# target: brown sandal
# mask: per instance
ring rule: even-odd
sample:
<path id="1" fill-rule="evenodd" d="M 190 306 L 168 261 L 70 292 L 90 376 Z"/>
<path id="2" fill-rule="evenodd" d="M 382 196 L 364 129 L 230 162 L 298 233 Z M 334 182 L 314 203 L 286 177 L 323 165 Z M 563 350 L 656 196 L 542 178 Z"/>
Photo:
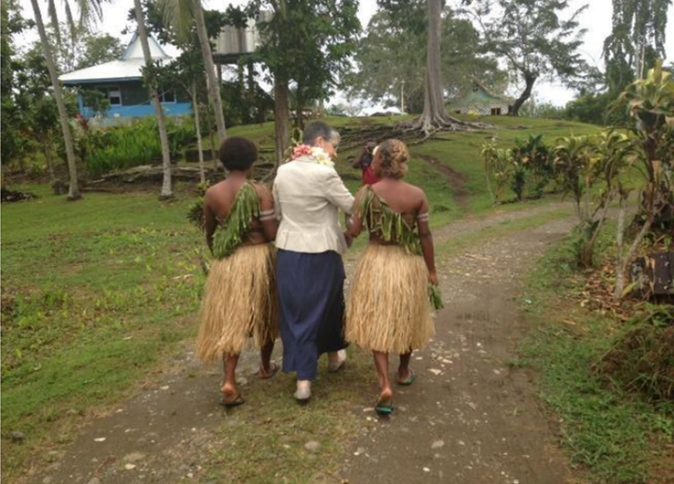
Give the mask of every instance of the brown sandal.
<path id="1" fill-rule="evenodd" d="M 270 368 L 269 373 L 265 371 L 262 365 L 261 364 L 257 374 L 258 378 L 263 379 L 267 379 L 271 378 L 279 371 L 280 367 L 279 365 L 273 362 L 270 362 Z"/>
<path id="2" fill-rule="evenodd" d="M 223 406 L 229 408 L 235 407 L 244 404 L 246 400 L 245 400 L 241 394 L 236 394 L 234 398 L 232 399 L 227 399 L 223 394 L 223 397 L 220 403 Z"/>

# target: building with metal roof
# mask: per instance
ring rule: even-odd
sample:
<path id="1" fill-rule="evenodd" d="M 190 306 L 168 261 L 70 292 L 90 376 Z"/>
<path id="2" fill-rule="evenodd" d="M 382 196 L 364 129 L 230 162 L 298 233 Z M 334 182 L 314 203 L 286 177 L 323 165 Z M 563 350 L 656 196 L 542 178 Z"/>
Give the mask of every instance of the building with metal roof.
<path id="1" fill-rule="evenodd" d="M 447 102 L 448 110 L 455 113 L 482 115 L 499 115 L 508 114 L 513 101 L 511 98 L 496 94 L 486 87 L 478 80 L 474 80 L 470 90 L 464 92 Z"/>
<path id="2" fill-rule="evenodd" d="M 59 79 L 66 86 L 80 88 L 78 94 L 78 106 L 80 114 L 85 117 L 90 118 L 96 115 L 93 108 L 85 105 L 83 90 L 96 90 L 103 93 L 108 99 L 110 106 L 104 116 L 110 120 L 117 118 L 135 118 L 155 115 L 147 89 L 143 84 L 142 69 L 145 63 L 140 40 L 135 33 L 120 58 L 113 61 L 61 75 Z M 160 97 L 165 113 L 170 116 L 179 116 L 191 113 L 191 105 L 187 96 L 183 93 L 170 90 L 160 90 Z M 148 39 L 152 59 L 168 64 L 172 59 L 151 35 Z"/>

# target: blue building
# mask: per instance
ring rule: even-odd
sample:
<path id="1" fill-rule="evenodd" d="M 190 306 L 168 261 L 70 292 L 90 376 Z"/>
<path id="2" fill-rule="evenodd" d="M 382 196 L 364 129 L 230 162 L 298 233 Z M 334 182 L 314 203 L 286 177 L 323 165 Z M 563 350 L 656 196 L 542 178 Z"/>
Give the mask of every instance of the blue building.
<path id="1" fill-rule="evenodd" d="M 142 69 L 145 63 L 140 40 L 135 33 L 120 59 L 95 66 L 68 73 L 60 76 L 61 82 L 66 86 L 77 87 L 81 90 L 91 89 L 104 93 L 110 104 L 110 108 L 105 114 L 105 122 L 114 123 L 116 119 L 143 117 L 155 115 L 147 88 L 143 84 Z M 165 113 L 170 116 L 179 116 L 191 114 L 191 102 L 185 93 L 168 90 L 160 90 L 160 96 Z M 148 40 L 152 58 L 163 63 L 168 63 L 173 59 L 166 54 L 157 41 L 150 36 Z M 89 118 L 96 114 L 91 107 L 85 106 L 83 97 L 80 92 L 78 96 L 79 113 L 83 116 Z"/>

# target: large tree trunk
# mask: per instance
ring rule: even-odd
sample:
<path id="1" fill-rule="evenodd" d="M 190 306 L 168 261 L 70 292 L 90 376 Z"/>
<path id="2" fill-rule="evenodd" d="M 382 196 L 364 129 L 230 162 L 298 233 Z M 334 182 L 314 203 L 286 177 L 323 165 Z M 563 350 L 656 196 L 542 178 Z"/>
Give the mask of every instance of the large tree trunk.
<path id="1" fill-rule="evenodd" d="M 202 139 L 200 125 L 200 119 L 198 102 L 197 93 L 196 83 L 193 82 L 191 96 L 192 94 L 192 102 L 194 113 L 195 125 L 196 131 L 197 143 L 199 166 L 200 183 L 203 184 L 205 183 L 205 172 L 203 152 Z"/>
<path id="2" fill-rule="evenodd" d="M 200 44 L 206 72 L 210 96 L 214 109 L 219 140 L 221 144 L 226 138 L 226 128 L 223 111 L 220 90 L 220 84 L 216 76 L 212 53 L 204 18 L 201 0 L 194 0 L 194 15 L 197 32 Z"/>
<path id="3" fill-rule="evenodd" d="M 53 58 L 50 44 L 47 36 L 38 2 L 38 0 L 31 0 L 35 18 L 49 72 L 50 77 L 54 91 L 54 96 L 57 106 L 61 126 L 63 134 L 70 179 L 69 191 L 67 196 L 68 200 L 76 200 L 82 198 L 79 188 L 76 163 L 73 140 L 61 87 L 59 82 L 55 63 Z"/>
<path id="4" fill-rule="evenodd" d="M 518 116 L 520 110 L 522 106 L 530 97 L 532 93 L 533 87 L 537 79 L 537 75 L 528 73 L 524 74 L 525 84 L 525 89 L 519 97 L 512 106 L 508 114 L 512 116 Z"/>
<path id="5" fill-rule="evenodd" d="M 159 133 L 162 152 L 163 166 L 163 180 L 160 197 L 166 199 L 172 197 L 171 169 L 170 150 L 164 114 L 157 90 L 151 81 L 150 90 L 151 99 L 155 110 Z M 145 63 L 147 67 L 151 67 L 152 61 L 145 24 L 144 14 L 142 9 L 141 0 L 134 0 L 134 3 L 138 28 L 138 34 L 142 47 Z"/>
<path id="6" fill-rule="evenodd" d="M 413 126 L 416 130 L 420 128 L 425 135 L 429 135 L 433 131 L 437 129 L 460 129 L 468 124 L 448 115 L 445 108 L 444 92 L 441 67 L 441 35 L 442 13 L 442 0 L 428 0 L 428 19 L 429 23 L 428 30 L 427 65 L 425 80 L 424 110 L 421 116 Z"/>
<path id="7" fill-rule="evenodd" d="M 289 91 L 287 82 L 276 74 L 274 87 L 275 97 L 275 133 L 276 163 L 278 167 L 284 159 L 285 151 L 289 145 L 290 137 L 290 123 L 289 100 Z"/>

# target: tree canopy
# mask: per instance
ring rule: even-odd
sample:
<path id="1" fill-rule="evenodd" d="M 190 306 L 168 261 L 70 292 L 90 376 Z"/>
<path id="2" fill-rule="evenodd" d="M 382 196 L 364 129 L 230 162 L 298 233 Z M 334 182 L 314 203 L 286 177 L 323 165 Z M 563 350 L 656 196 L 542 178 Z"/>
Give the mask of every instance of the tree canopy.
<path id="1" fill-rule="evenodd" d="M 523 103 L 530 97 L 534 85 L 537 80 L 554 78 L 572 87 L 589 69 L 579 51 L 585 31 L 579 27 L 578 18 L 587 7 L 586 5 L 573 10 L 569 0 L 466 0 L 468 7 L 466 11 L 479 23 L 485 41 L 483 49 L 505 60 L 514 77 L 524 82 L 524 87 L 519 97 L 512 106 L 512 114 L 517 115 Z"/>
<path id="2" fill-rule="evenodd" d="M 365 35 L 359 44 L 355 57 L 356 71 L 347 78 L 351 95 L 364 97 L 372 101 L 395 105 L 404 105 L 408 112 L 417 113 L 422 112 L 424 99 L 425 53 L 427 46 L 427 23 L 425 19 L 426 1 L 421 1 L 399 3 L 383 2 L 379 11 L 372 17 Z M 448 7 L 443 10 L 441 60 L 445 94 L 451 97 L 468 88 L 476 78 L 500 91 L 507 81 L 507 74 L 499 69 L 497 60 L 488 54 L 478 53 L 476 47 L 480 42 L 480 36 L 469 20 L 459 18 Z"/>

